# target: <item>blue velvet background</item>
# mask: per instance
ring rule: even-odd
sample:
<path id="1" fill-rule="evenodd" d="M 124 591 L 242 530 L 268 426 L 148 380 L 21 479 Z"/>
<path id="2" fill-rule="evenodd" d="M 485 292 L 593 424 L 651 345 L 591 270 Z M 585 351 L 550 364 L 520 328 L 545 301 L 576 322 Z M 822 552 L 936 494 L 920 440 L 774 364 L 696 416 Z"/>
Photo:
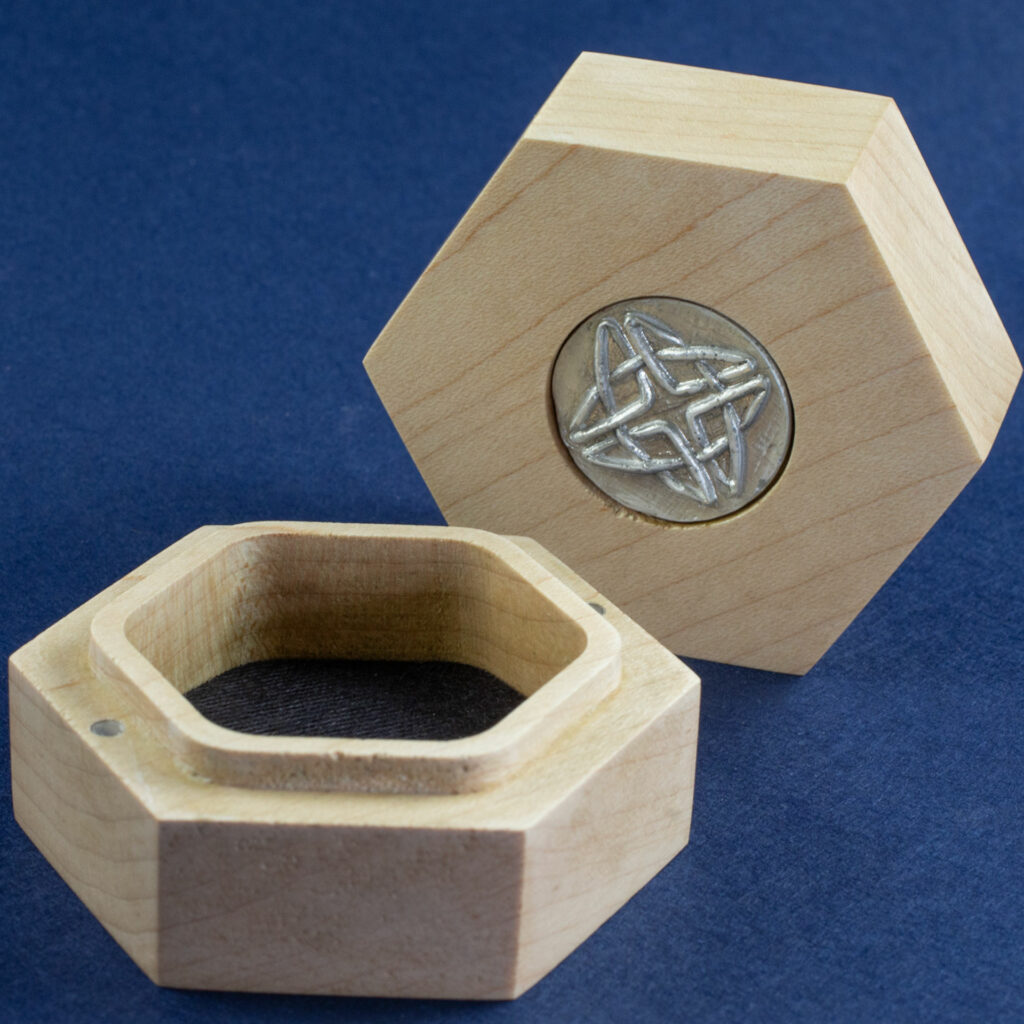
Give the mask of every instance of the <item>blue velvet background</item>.
<path id="1" fill-rule="evenodd" d="M 8 653 L 149 556 L 200 524 L 274 518 L 436 523 L 441 519 L 359 364 L 365 349 L 580 49 L 601 50 L 891 94 L 897 99 L 1012 336 L 1024 337 L 1021 68 L 1024 28 L 1019 0 L 917 3 L 799 0 L 622 3 L 609 0 L 485 3 L 6 3 L 0 9 L 0 649 Z M 693 839 L 688 849 L 566 962 L 517 1003 L 492 1006 L 161 991 L 146 980 L 58 878 L 1 807 L 0 1019 L 32 1021 L 901 1021 L 1019 1021 L 1024 1019 L 1024 700 L 1021 623 L 1022 410 L 1016 401 L 987 466 L 819 665 L 803 680 L 697 663 L 705 682 Z"/>

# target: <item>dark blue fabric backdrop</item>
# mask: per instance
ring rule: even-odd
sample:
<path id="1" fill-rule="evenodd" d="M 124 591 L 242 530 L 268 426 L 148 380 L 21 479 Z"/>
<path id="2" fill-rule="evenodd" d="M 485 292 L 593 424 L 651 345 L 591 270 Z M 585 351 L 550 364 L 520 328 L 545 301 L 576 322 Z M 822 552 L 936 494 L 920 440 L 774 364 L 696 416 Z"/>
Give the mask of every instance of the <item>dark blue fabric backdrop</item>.
<path id="1" fill-rule="evenodd" d="M 196 525 L 273 518 L 437 523 L 441 519 L 359 364 L 381 326 L 579 50 L 593 49 L 891 94 L 898 100 L 1012 336 L 1024 333 L 1020 0 L 916 3 L 798 0 L 323 3 L 4 3 L 0 8 L 0 561 L 0 648 L 8 652 Z M 705 682 L 693 840 L 687 850 L 556 971 L 518 1002 L 494 1006 L 197 993 L 157 989 L 135 968 L 24 837 L 1 802 L 0 1019 L 26 1021 L 865 1021 L 1018 1021 L 1024 1019 L 1024 912 L 1021 461 L 1024 418 L 1016 401 L 989 462 L 936 528 L 812 673 L 802 680 L 697 663 Z"/>

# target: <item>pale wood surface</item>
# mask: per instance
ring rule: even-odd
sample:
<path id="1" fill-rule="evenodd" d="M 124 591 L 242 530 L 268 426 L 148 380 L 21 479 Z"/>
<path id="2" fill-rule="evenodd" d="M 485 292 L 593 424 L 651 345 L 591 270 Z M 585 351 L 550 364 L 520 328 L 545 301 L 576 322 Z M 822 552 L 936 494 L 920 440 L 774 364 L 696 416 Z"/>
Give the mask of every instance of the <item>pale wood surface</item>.
<path id="1" fill-rule="evenodd" d="M 913 142 L 888 98 L 586 53 L 577 61 L 389 322 L 366 357 L 366 369 L 447 520 L 455 524 L 531 536 L 578 571 L 676 653 L 793 673 L 809 670 L 974 474 L 990 447 L 1020 374 L 1020 365 Z M 636 295 L 671 295 L 709 305 L 742 324 L 766 346 L 787 380 L 795 410 L 794 442 L 788 465 L 768 495 L 731 518 L 699 525 L 667 525 L 632 514 L 607 501 L 575 471 L 557 436 L 548 389 L 552 361 L 571 330 L 597 308 Z"/>
<path id="2" fill-rule="evenodd" d="M 890 100 L 877 95 L 748 75 L 584 52 L 539 111 L 526 131 L 529 138 L 571 145 L 624 151 L 669 159 L 716 164 L 755 171 L 840 183 L 845 181 L 869 143 Z"/>
<path id="3" fill-rule="evenodd" d="M 150 701 L 133 699 L 128 686 L 95 672 L 89 654 L 91 624 L 135 588 L 144 598 L 158 581 L 223 548 L 224 528 L 206 528 L 186 538 L 16 652 L 10 663 L 13 790 L 17 819 L 72 888 L 155 981 L 174 986 L 247 990 L 498 999 L 516 996 L 554 966 L 683 847 L 689 835 L 700 681 L 594 589 L 527 538 L 505 540 L 569 593 L 565 606 L 598 601 L 622 647 L 619 684 L 506 777 L 485 789 L 442 796 L 226 785 L 200 777 L 170 744 L 158 710 Z M 194 652 L 180 651 L 187 673 L 218 653 L 197 627 Z M 109 717 L 125 725 L 122 734 L 105 738 L 89 731 L 92 722 Z M 288 524 L 236 528 L 248 543 L 252 532 L 282 533 Z M 336 527 L 292 524 L 297 534 L 330 534 Z"/>
<path id="4" fill-rule="evenodd" d="M 220 782 L 261 787 L 390 792 L 458 792 L 488 786 L 512 773 L 618 684 L 621 638 L 598 613 L 508 540 L 478 531 L 431 527 L 271 523 L 222 529 L 104 609 L 92 620 L 90 654 L 96 674 L 115 681 L 165 730 L 166 740 L 195 772 Z M 282 745 L 280 738 L 245 735 L 213 724 L 181 696 L 206 680 L 234 666 L 267 658 L 333 658 L 460 661 L 494 673 L 529 699 L 486 732 L 458 740 L 424 741 L 304 738 Z"/>
<path id="5" fill-rule="evenodd" d="M 847 183 L 901 294 L 958 409 L 982 460 L 987 456 L 1020 377 L 1021 365 L 941 196 L 895 103 L 888 104 Z"/>

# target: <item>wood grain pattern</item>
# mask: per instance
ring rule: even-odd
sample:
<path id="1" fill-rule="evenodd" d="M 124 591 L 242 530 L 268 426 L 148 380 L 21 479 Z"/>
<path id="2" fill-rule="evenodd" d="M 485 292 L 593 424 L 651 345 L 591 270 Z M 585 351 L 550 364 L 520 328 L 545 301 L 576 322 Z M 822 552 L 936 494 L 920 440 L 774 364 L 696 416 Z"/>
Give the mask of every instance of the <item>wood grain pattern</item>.
<path id="1" fill-rule="evenodd" d="M 471 530 L 343 524 L 297 525 L 284 522 L 221 530 L 96 614 L 90 629 L 90 655 L 95 673 L 122 686 L 144 713 L 163 725 L 166 741 L 196 773 L 223 783 L 268 788 L 346 789 L 351 791 L 449 793 L 492 786 L 542 750 L 562 728 L 602 700 L 618 683 L 621 647 L 619 636 L 598 613 L 505 539 Z M 332 658 L 461 661 L 489 671 L 531 699 L 479 735 L 449 741 L 296 738 L 283 745 L 278 738 L 233 732 L 206 719 L 182 695 L 208 679 L 238 665 L 275 658 Z"/>
<path id="2" fill-rule="evenodd" d="M 892 101 L 879 95 L 596 53 L 583 53 L 534 118 L 526 134 L 533 139 L 635 153 L 675 160 L 696 161 L 767 173 L 844 183 L 874 134 L 878 120 Z"/>
<path id="3" fill-rule="evenodd" d="M 689 835 L 699 694 L 698 678 L 598 593 L 530 540 L 507 537 L 498 547 L 578 622 L 596 601 L 607 611 L 600 623 L 619 639 L 617 686 L 555 730 L 544 749 L 521 758 L 516 770 L 483 789 L 437 794 L 361 792 L 335 784 L 331 790 L 232 784 L 199 775 L 172 740 L 159 702 L 132 692 L 130 679 L 114 680 L 90 658 L 90 629 L 113 605 L 132 606 L 141 617 L 127 629 L 169 671 L 163 686 L 174 695 L 206 666 L 284 644 L 275 618 L 252 617 L 253 604 L 282 592 L 296 609 L 304 591 L 314 609 L 337 604 L 343 587 L 324 586 L 340 572 L 337 559 L 322 573 L 315 558 L 296 564 L 293 578 L 275 555 L 317 537 L 329 553 L 344 530 L 399 537 L 406 528 L 341 527 L 324 524 L 253 524 L 235 528 L 205 528 L 180 542 L 16 652 L 10 665 L 13 788 L 16 818 L 75 891 L 154 981 L 173 986 L 239 990 L 494 999 L 515 997 L 551 969 L 684 846 Z M 230 619 L 229 606 L 258 633 L 226 655 L 211 637 L 207 616 Z M 264 558 L 234 561 L 235 575 L 195 570 L 240 544 Z M 507 611 L 529 624 L 538 604 L 507 595 Z M 444 529 L 408 527 L 436 555 Z M 125 728 L 118 736 L 99 736 L 89 730 L 97 719 L 117 719 Z M 184 633 L 173 620 L 186 594 L 197 603 Z M 234 588 L 232 598 L 211 604 L 208 586 Z M 436 585 L 436 574 L 425 570 L 419 581 Z M 347 601 L 345 609 L 358 617 L 360 601 Z M 538 701 L 547 681 L 522 706 Z"/>
<path id="4" fill-rule="evenodd" d="M 455 524 L 531 536 L 586 577 L 671 649 L 681 654 L 793 673 L 807 672 L 910 551 L 983 462 L 1020 375 L 1019 362 L 893 101 L 883 97 L 586 53 L 576 62 L 382 332 L 365 359 L 367 371 L 447 520 Z M 549 394 L 550 367 L 563 341 L 578 323 L 603 306 L 637 295 L 670 295 L 711 306 L 742 324 L 765 345 L 787 380 L 796 413 L 789 463 L 768 495 L 730 518 L 701 524 L 666 524 L 629 513 L 602 496 L 575 470 L 558 437 Z"/>
<path id="5" fill-rule="evenodd" d="M 996 312 L 933 180 L 927 173 L 919 151 L 895 103 L 888 104 L 847 183 L 924 340 L 983 460 L 988 455 L 1020 376 L 1021 367 Z"/>

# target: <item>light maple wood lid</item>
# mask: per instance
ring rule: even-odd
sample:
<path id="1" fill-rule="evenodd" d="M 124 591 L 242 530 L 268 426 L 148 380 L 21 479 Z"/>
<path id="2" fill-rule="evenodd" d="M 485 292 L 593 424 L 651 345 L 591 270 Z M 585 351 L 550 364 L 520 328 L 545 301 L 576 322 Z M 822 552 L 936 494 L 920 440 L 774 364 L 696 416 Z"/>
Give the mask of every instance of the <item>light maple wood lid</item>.
<path id="1" fill-rule="evenodd" d="M 452 524 L 531 536 L 571 566 L 677 654 L 802 674 L 816 662 L 936 520 L 986 458 L 1021 373 L 1017 356 L 897 107 L 886 97 L 605 55 L 584 54 L 576 61 L 378 337 L 364 362 L 372 381 L 443 513 Z M 785 378 L 794 405 L 794 434 L 789 462 L 769 494 L 731 517 L 701 524 L 667 525 L 630 513 L 608 501 L 575 470 L 558 437 L 550 402 L 551 364 L 570 331 L 595 311 L 630 296 L 666 295 L 701 303 L 740 323 L 764 345 Z"/>

